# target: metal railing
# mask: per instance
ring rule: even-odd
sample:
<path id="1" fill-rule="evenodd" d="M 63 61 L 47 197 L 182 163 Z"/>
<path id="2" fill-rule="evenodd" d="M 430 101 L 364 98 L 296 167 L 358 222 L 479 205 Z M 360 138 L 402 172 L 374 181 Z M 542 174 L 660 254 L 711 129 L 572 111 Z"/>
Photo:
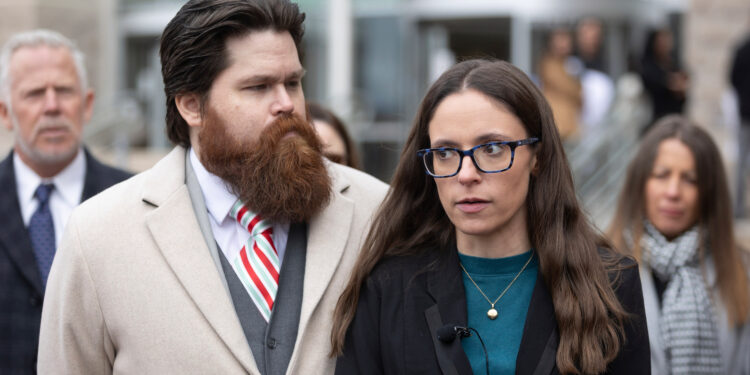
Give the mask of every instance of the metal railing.
<path id="1" fill-rule="evenodd" d="M 648 118 L 648 108 L 643 99 L 642 88 L 638 77 L 626 75 L 618 80 L 616 97 L 608 114 L 602 123 L 597 125 L 594 129 L 583 134 L 575 146 L 569 150 L 568 157 L 575 182 L 577 194 L 592 223 L 602 230 L 606 229 L 614 213 L 626 170 L 637 148 L 638 133 Z"/>

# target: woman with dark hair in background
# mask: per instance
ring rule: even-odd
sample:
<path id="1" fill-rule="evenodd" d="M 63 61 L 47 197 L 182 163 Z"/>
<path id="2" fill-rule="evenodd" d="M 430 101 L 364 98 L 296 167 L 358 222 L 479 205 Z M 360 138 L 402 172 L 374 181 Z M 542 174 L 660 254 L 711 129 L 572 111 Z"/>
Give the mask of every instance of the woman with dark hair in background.
<path id="1" fill-rule="evenodd" d="M 742 254 L 734 239 L 730 196 L 719 150 L 706 132 L 682 117 L 674 115 L 663 118 L 646 133 L 636 156 L 629 167 L 614 220 L 609 231 L 613 244 L 633 255 L 639 262 L 651 347 L 652 370 L 654 374 L 750 374 L 750 326 L 747 322 L 750 305 L 747 271 L 747 254 Z"/>
<path id="2" fill-rule="evenodd" d="M 674 45 L 673 34 L 668 28 L 653 30 L 649 32 L 641 62 L 640 72 L 644 87 L 651 101 L 652 107 L 652 117 L 644 132 L 655 122 L 660 118 L 668 114 L 681 114 L 685 103 L 688 84 L 688 75 L 681 69 L 678 59 L 674 52 Z"/>
<path id="3" fill-rule="evenodd" d="M 329 110 L 318 104 L 313 102 L 307 102 L 308 113 L 312 120 L 317 133 L 323 144 L 323 154 L 331 161 L 357 169 L 359 169 L 359 161 L 355 143 L 349 135 L 343 122 L 333 113 Z"/>
<path id="4" fill-rule="evenodd" d="M 647 334 L 638 271 L 634 261 L 614 253 L 588 223 L 575 196 L 573 181 L 550 108 L 540 92 L 522 71 L 503 61 L 471 60 L 456 64 L 434 83 L 423 100 L 386 199 L 376 217 L 349 282 L 336 307 L 332 335 L 333 355 L 338 355 L 337 374 L 485 374 L 567 374 L 574 373 L 649 374 Z"/>

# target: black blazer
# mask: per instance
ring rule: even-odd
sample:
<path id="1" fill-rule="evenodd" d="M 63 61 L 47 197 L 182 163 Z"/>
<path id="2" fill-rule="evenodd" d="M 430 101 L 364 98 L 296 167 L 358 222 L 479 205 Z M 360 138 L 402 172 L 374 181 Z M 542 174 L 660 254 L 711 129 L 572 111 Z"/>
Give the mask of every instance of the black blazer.
<path id="1" fill-rule="evenodd" d="M 23 222 L 17 196 L 12 153 L 0 163 L 0 258 L 0 374 L 35 374 L 41 314 L 44 291 L 27 230 Z M 124 171 L 106 166 L 98 162 L 85 149 L 86 169 L 82 200 L 87 199 L 114 184 L 127 178 L 131 175 Z"/>
<path id="2" fill-rule="evenodd" d="M 336 374 L 473 374 L 459 338 L 445 343 L 437 338 L 437 330 L 446 325 L 467 326 L 466 299 L 456 250 L 449 253 L 433 251 L 422 255 L 386 259 L 377 266 L 363 286 L 355 317 L 347 333 L 344 351 L 337 361 Z M 516 363 L 516 374 L 557 374 L 556 355 L 559 337 L 551 298 L 540 272 L 531 299 Z M 628 268 L 621 272 L 620 281 L 616 293 L 623 307 L 634 316 L 625 327 L 626 341 L 618 356 L 609 366 L 608 374 L 650 374 L 650 354 L 644 307 L 638 270 L 632 260 L 622 260 Z M 425 265 L 433 265 L 425 271 Z"/>

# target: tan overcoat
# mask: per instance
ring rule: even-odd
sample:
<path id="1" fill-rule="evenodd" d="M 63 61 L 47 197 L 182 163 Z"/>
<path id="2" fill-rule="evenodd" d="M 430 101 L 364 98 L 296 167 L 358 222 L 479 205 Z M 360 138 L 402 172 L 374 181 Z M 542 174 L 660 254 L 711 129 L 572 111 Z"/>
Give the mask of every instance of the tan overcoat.
<path id="1" fill-rule="evenodd" d="M 177 147 L 151 169 L 109 189 L 87 201 L 73 212 L 52 268 L 43 308 L 38 366 L 40 374 L 256 374 L 257 368 L 231 300 L 200 230 L 185 181 L 185 148 Z M 375 178 L 355 170 L 328 163 L 334 193 L 329 205 L 310 222 L 302 304 L 297 338 L 287 374 L 327 374 L 333 372 L 335 361 L 328 358 L 333 309 L 344 287 L 373 215 L 386 193 L 387 186 Z"/>

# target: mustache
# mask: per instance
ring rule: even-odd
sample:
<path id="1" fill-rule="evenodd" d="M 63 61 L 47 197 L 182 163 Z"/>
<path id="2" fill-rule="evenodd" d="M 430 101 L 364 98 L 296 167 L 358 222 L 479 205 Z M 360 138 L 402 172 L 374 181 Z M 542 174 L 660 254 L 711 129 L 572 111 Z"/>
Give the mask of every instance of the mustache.
<path id="1" fill-rule="evenodd" d="M 63 128 L 69 130 L 73 129 L 73 123 L 63 118 L 43 118 L 35 125 L 35 132 L 40 132 L 46 130 Z"/>

